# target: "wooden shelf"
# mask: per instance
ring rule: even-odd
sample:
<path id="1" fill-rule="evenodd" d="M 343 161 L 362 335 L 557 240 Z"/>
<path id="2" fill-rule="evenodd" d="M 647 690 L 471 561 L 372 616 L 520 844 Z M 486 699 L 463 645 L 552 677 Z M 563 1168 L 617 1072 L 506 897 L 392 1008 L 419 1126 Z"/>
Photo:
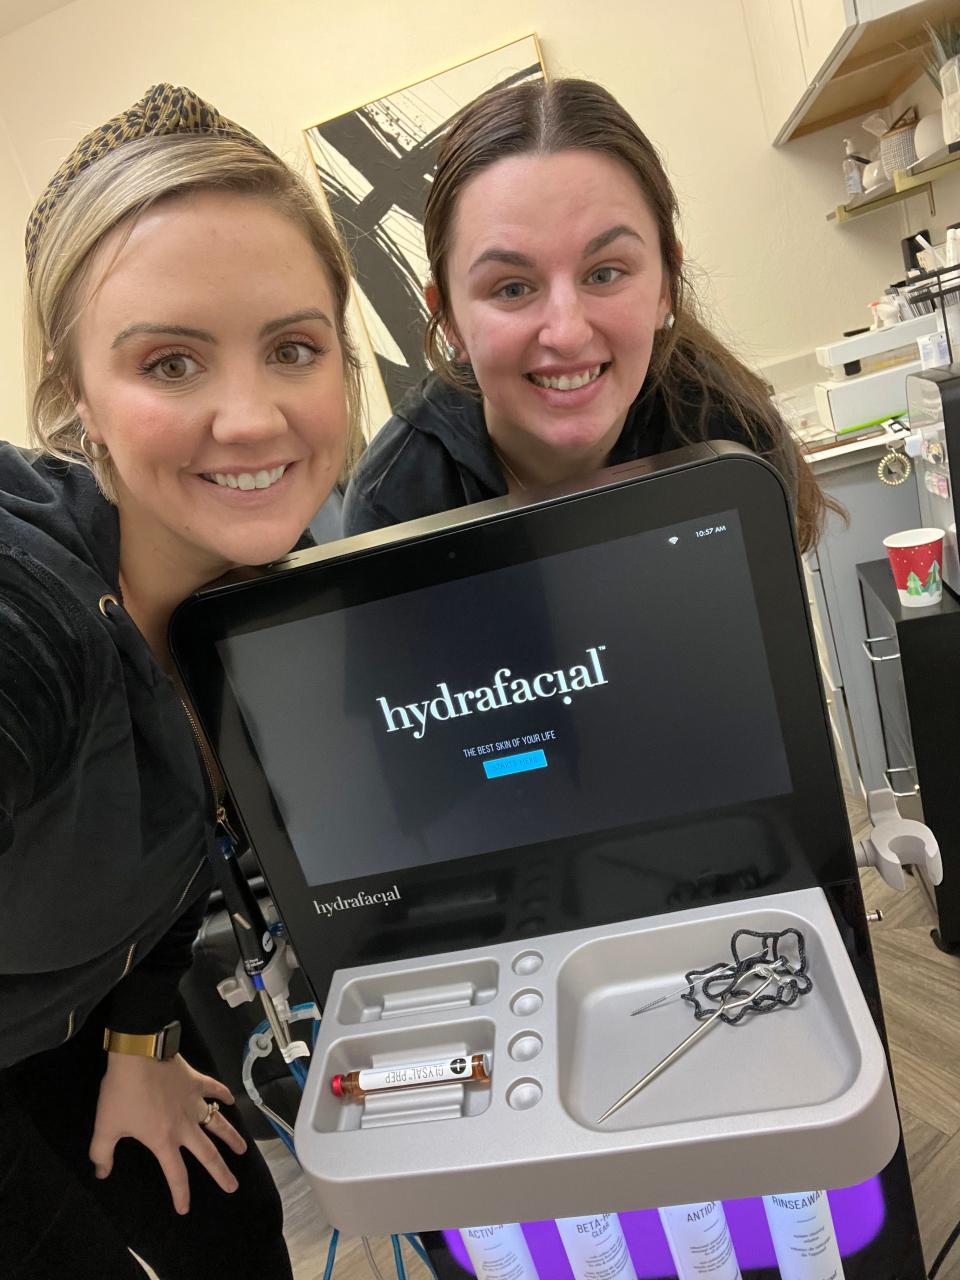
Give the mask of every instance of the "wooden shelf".
<path id="1" fill-rule="evenodd" d="M 950 144 L 906 170 L 895 172 L 893 180 L 872 192 L 856 197 L 827 214 L 827 220 L 843 224 L 863 215 L 917 195 L 927 194 L 930 214 L 934 216 L 936 212 L 932 184 L 938 180 L 953 173 L 960 173 L 960 140 Z"/>
<path id="2" fill-rule="evenodd" d="M 912 192 L 952 173 L 960 172 L 960 142 L 954 142 L 922 161 L 918 161 L 907 170 L 895 172 L 894 185 L 897 192 Z"/>
<path id="3" fill-rule="evenodd" d="M 828 221 L 834 221 L 839 225 L 918 195 L 927 194 L 930 213 L 933 217 L 936 211 L 932 185 L 928 177 L 902 190 L 897 188 L 894 181 L 887 183 L 875 192 L 855 197 L 845 205 L 841 205 L 826 215 Z"/>

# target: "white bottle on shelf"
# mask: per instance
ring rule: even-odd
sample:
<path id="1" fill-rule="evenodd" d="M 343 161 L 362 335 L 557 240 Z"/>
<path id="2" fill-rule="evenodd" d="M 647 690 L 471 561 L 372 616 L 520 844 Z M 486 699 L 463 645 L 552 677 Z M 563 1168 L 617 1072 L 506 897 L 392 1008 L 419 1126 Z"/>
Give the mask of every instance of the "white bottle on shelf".
<path id="1" fill-rule="evenodd" d="M 845 151 L 845 157 L 842 167 L 845 190 L 848 196 L 855 196 L 864 193 L 863 175 L 866 164 L 865 159 L 857 154 L 854 142 L 849 139 L 844 139 Z"/>
<path id="2" fill-rule="evenodd" d="M 529 1250 L 521 1227 L 517 1222 L 462 1228 L 460 1234 L 479 1280 L 540 1280 Z"/>
<path id="3" fill-rule="evenodd" d="M 679 1280 L 743 1280 L 722 1204 L 719 1200 L 660 1208 L 659 1213 L 678 1275 Z"/>
<path id="4" fill-rule="evenodd" d="M 567 1257 L 576 1280 L 638 1280 L 618 1216 L 614 1214 L 598 1214 L 586 1217 L 560 1218 L 556 1222 Z"/>
<path id="5" fill-rule="evenodd" d="M 763 1196 L 763 1201 L 782 1280 L 844 1280 L 844 1271 L 826 1191 L 811 1191 Z"/>

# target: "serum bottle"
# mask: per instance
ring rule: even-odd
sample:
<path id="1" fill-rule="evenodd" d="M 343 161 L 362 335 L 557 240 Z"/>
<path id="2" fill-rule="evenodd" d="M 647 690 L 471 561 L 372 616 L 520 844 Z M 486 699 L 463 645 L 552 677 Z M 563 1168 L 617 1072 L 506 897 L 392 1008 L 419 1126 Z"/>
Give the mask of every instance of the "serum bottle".
<path id="1" fill-rule="evenodd" d="M 567 1257 L 576 1280 L 637 1280 L 636 1273 L 618 1216 L 614 1214 L 599 1214 L 586 1217 L 560 1218 L 556 1222 Z"/>
<path id="2" fill-rule="evenodd" d="M 521 1226 L 517 1222 L 462 1228 L 460 1234 L 479 1280 L 540 1280 L 529 1251 Z"/>
<path id="3" fill-rule="evenodd" d="M 677 1272 L 679 1280 L 743 1280 L 722 1204 L 719 1200 L 660 1208 L 659 1213 Z"/>
<path id="4" fill-rule="evenodd" d="M 763 1196 L 763 1201 L 782 1280 L 844 1280 L 844 1271 L 826 1191 L 811 1191 Z"/>

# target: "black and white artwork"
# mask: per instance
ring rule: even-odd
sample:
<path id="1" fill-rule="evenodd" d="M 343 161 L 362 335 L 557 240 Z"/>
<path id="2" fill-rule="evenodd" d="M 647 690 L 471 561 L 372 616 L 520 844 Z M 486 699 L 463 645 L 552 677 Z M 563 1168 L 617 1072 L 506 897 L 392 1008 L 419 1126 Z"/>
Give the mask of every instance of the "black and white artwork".
<path id="1" fill-rule="evenodd" d="M 495 85 L 512 84 L 544 75 L 536 37 L 532 35 L 306 130 L 308 143 L 333 216 L 353 256 L 356 270 L 358 304 L 390 403 L 395 407 L 407 389 L 417 384 L 429 370 L 423 354 L 423 334 L 427 312 L 422 292 L 429 276 L 422 226 L 424 211 L 439 145 L 454 115 L 463 106 Z"/>

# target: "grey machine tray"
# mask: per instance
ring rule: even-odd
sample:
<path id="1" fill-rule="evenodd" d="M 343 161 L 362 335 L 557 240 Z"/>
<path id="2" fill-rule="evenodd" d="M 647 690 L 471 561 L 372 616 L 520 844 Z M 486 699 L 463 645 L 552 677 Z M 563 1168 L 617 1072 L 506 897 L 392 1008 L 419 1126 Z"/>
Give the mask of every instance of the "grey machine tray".
<path id="1" fill-rule="evenodd" d="M 822 890 L 815 888 L 467 951 L 338 971 L 333 980 L 295 1131 L 295 1147 L 329 1221 L 347 1234 L 380 1234 L 613 1211 L 857 1183 L 884 1168 L 897 1148 L 900 1131 L 884 1050 Z M 813 991 L 794 1004 L 731 1026 L 719 1022 L 624 1108 L 599 1125 L 602 1112 L 697 1026 L 690 1004 L 676 998 L 635 1018 L 630 1011 L 684 984 L 684 972 L 729 958 L 731 936 L 738 927 L 769 931 L 796 927 L 805 934 Z M 341 1101 L 329 1087 L 335 1073 L 482 1052 L 491 1055 L 491 1083 L 452 1083 Z"/>

